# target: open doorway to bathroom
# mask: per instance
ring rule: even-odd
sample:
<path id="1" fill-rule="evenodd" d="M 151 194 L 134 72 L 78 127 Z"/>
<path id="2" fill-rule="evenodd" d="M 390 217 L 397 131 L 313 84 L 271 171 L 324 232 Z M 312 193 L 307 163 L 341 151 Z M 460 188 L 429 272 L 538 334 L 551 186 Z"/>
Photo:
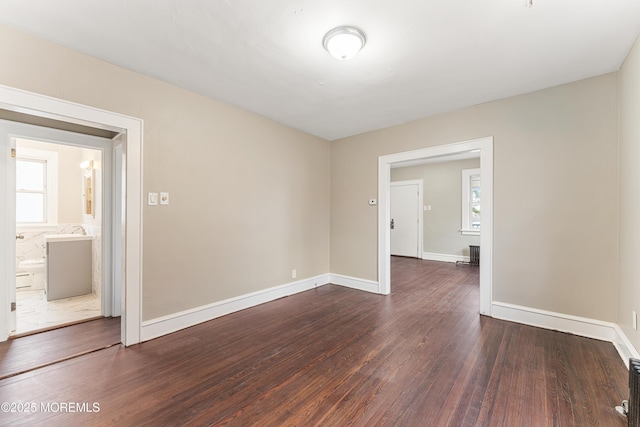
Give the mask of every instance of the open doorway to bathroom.
<path id="1" fill-rule="evenodd" d="M 11 148 L 11 156 L 6 169 L 6 193 L 7 229 L 10 233 L 6 243 L 11 245 L 4 251 L 8 256 L 7 262 L 6 288 L 11 306 L 7 337 L 14 337 L 59 327 L 102 316 L 120 316 L 120 301 L 115 301 L 114 294 L 121 285 L 121 280 L 113 278 L 113 240 L 119 241 L 112 236 L 113 210 L 120 202 L 114 202 L 113 163 L 114 139 L 79 132 L 5 120 L 0 120 L 0 139 Z"/>
<path id="2" fill-rule="evenodd" d="M 15 191 L 15 159 L 10 153 L 14 152 L 13 138 L 16 134 L 15 128 L 21 125 L 31 124 L 41 131 L 64 131 L 83 139 L 67 144 L 102 150 L 105 173 L 111 172 L 110 180 L 105 177 L 103 184 L 102 283 L 103 316 L 108 317 L 119 317 L 121 342 L 126 346 L 134 345 L 142 341 L 142 195 L 142 147 L 143 121 L 137 118 L 93 107 L 0 85 L 0 131 L 0 151 L 6 154 L 0 157 L 0 199 L 4 204 L 0 211 L 0 283 L 0 341 L 7 341 L 15 328 L 16 321 L 15 248 L 15 200 L 12 196 Z M 50 140 L 45 136 L 36 136 L 44 140 Z M 18 129 L 19 136 L 26 136 Z"/>
<path id="3" fill-rule="evenodd" d="M 22 335 L 88 320 L 102 316 L 102 247 L 101 243 L 102 217 L 101 213 L 103 170 L 102 151 L 93 149 L 23 138 L 15 138 L 16 156 L 16 326 L 13 335 Z"/>

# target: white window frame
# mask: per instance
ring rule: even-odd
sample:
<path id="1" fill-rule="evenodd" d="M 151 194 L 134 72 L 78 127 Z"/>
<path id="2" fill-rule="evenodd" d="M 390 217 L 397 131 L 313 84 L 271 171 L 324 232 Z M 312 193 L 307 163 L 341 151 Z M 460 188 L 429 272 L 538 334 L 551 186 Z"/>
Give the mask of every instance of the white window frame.
<path id="1" fill-rule="evenodd" d="M 461 234 L 468 235 L 479 236 L 482 228 L 471 228 L 471 178 L 476 176 L 481 177 L 481 170 L 479 167 L 474 169 L 466 169 L 462 170 L 462 212 L 461 219 L 462 217 Z"/>
<path id="2" fill-rule="evenodd" d="M 58 226 L 58 152 L 54 151 L 44 150 L 29 148 L 20 148 L 20 139 L 17 139 L 17 159 L 42 161 L 46 162 L 46 193 L 45 197 L 46 221 L 43 223 L 19 223 L 19 228 L 28 228 Z"/>

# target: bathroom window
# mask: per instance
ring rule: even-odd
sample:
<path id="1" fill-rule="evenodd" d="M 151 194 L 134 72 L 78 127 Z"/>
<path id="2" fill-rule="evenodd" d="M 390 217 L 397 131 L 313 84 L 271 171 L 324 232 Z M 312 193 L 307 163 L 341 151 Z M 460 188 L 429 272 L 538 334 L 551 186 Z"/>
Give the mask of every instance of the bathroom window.
<path id="1" fill-rule="evenodd" d="M 17 148 L 18 155 L 16 159 L 16 222 L 22 224 L 57 224 L 57 152 L 32 149 L 23 149 Z"/>
<path id="2" fill-rule="evenodd" d="M 16 221 L 22 223 L 43 223 L 47 222 L 47 208 L 46 204 L 47 196 L 46 168 L 47 164 L 46 160 L 24 159 L 16 159 Z"/>
<path id="3" fill-rule="evenodd" d="M 481 217 L 480 203 L 481 201 L 481 192 L 480 169 L 466 169 L 462 171 L 462 220 L 461 233 L 464 235 L 480 235 Z"/>

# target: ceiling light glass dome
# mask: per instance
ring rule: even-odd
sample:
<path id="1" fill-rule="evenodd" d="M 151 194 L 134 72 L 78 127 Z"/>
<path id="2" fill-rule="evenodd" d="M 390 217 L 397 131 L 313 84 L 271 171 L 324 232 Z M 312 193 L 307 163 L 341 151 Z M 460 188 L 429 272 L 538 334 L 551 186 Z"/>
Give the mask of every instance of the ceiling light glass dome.
<path id="1" fill-rule="evenodd" d="M 323 39 L 323 46 L 334 58 L 341 60 L 348 60 L 353 58 L 362 48 L 366 43 L 366 35 L 360 30 L 354 27 L 342 26 L 333 29 L 326 34 Z"/>

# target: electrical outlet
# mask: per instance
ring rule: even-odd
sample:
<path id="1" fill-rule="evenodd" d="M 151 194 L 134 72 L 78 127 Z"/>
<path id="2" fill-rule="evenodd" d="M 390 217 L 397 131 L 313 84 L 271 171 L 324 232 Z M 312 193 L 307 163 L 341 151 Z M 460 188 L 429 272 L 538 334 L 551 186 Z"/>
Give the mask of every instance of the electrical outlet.
<path id="1" fill-rule="evenodd" d="M 637 330 L 637 315 L 636 311 L 632 311 L 632 325 L 634 330 Z"/>
<path id="2" fill-rule="evenodd" d="M 292 279 L 295 279 L 297 277 L 297 273 L 296 269 L 294 269 L 291 271 L 291 275 Z"/>

